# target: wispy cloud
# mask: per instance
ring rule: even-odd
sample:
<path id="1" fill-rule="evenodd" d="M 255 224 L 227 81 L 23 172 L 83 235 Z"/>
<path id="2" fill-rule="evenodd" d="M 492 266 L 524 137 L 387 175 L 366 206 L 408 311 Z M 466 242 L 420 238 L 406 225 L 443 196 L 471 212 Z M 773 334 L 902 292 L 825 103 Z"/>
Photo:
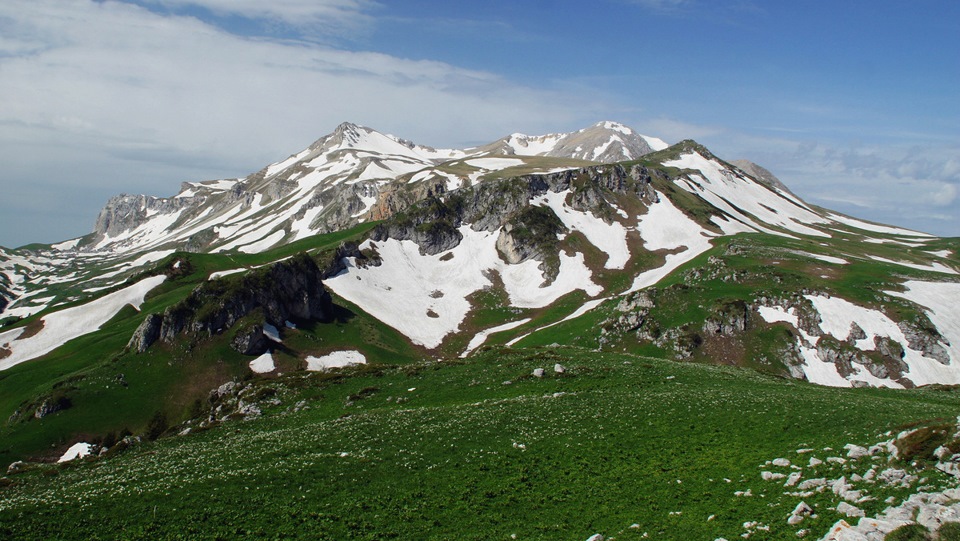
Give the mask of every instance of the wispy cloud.
<path id="1" fill-rule="evenodd" d="M 256 0 L 144 0 L 144 6 L 160 6 L 173 9 L 192 8 L 200 8 L 220 16 L 236 16 L 253 20 L 264 20 L 282 23 L 291 27 L 321 29 L 338 33 L 345 31 L 354 31 L 373 22 L 373 17 L 368 13 L 380 4 L 371 0 L 272 0 L 268 1 Z"/>
<path id="2" fill-rule="evenodd" d="M 0 73 L 0 159 L 5 169 L 0 188 L 33 185 L 38 178 L 52 179 L 60 193 L 74 193 L 74 201 L 98 201 L 87 210 L 92 219 L 105 199 L 121 191 L 167 195 L 177 190 L 179 180 L 199 180 L 198 175 L 239 176 L 284 157 L 332 130 L 340 122 L 349 120 L 435 146 L 459 144 L 463 140 L 492 140 L 519 128 L 546 131 L 575 117 L 571 96 L 516 85 L 491 72 L 464 69 L 441 62 L 408 60 L 381 53 L 342 50 L 309 43 L 243 37 L 186 15 L 158 13 L 133 4 L 112 2 L 41 0 L 11 0 L 0 3 Z M 89 219 L 82 224 L 69 224 L 74 233 L 45 233 L 40 240 L 57 240 L 88 231 Z M 282 4 L 274 16 L 293 17 L 296 4 Z M 0 201 L 0 219 L 13 214 L 7 201 Z M 17 224 L 0 223 L 0 231 L 16 231 Z M 252 1 L 234 9 L 255 9 Z M 51 161 L 65 164 L 60 170 Z"/>

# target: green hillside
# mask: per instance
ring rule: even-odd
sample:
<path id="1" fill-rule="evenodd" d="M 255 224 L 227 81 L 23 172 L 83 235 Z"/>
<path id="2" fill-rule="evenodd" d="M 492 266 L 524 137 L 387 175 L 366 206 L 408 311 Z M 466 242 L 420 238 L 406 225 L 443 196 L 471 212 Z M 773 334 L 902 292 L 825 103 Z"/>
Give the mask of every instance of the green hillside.
<path id="1" fill-rule="evenodd" d="M 732 539 L 751 531 L 751 539 L 792 539 L 802 529 L 815 539 L 837 520 L 838 496 L 829 490 L 801 498 L 779 481 L 763 481 L 760 471 L 802 472 L 802 479 L 834 478 L 890 467 L 888 455 L 808 467 L 809 458 L 844 457 L 846 443 L 868 446 L 917 421 L 957 415 L 960 397 L 954 390 L 834 389 L 762 375 L 749 370 L 678 363 L 620 354 L 600 354 L 580 349 L 486 350 L 467 360 L 418 363 L 401 367 L 373 365 L 339 373 L 290 375 L 256 382 L 250 392 L 265 414 L 253 420 L 227 422 L 207 430 L 137 444 L 117 454 L 59 465 L 32 466 L 5 479 L 0 494 L 0 535 L 21 539 L 513 539 L 585 539 L 596 532 L 619 539 Z M 921 462 L 905 468 L 921 477 L 906 489 L 877 484 L 857 486 L 874 498 L 859 505 L 870 515 L 921 487 L 941 488 L 957 482 Z M 792 527 L 785 521 L 801 499 L 817 514 Z M 770 466 L 776 457 L 791 460 L 798 469 Z"/>

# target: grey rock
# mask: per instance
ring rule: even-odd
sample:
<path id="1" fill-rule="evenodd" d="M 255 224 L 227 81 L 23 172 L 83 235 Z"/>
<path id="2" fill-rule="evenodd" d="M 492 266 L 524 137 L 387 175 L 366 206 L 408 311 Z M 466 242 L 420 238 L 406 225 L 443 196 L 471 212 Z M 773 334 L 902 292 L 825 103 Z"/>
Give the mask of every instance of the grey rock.
<path id="1" fill-rule="evenodd" d="M 192 333 L 199 336 L 212 336 L 233 327 L 235 323 L 257 309 L 263 310 L 267 321 L 281 327 L 286 320 L 295 319 L 325 321 L 331 317 L 333 308 L 330 296 L 321 282 L 322 273 L 312 258 L 305 254 L 248 273 L 239 278 L 239 283 L 222 280 L 214 280 L 201 284 L 183 301 L 166 309 L 160 319 L 158 339 L 169 343 L 182 333 Z M 235 347 L 239 350 L 264 352 L 261 347 L 262 327 L 258 331 L 246 332 L 239 336 Z M 136 345 L 146 343 L 136 338 L 139 333 L 142 337 L 155 334 L 156 318 L 147 318 L 152 322 L 141 333 L 139 328 L 130 343 Z"/>
<path id="2" fill-rule="evenodd" d="M 943 344 L 950 345 L 948 341 L 941 335 L 932 324 L 922 326 L 909 323 L 905 321 L 897 323 L 906 338 L 910 348 L 922 352 L 924 356 L 935 359 L 942 364 L 946 365 L 950 363 L 950 356 Z"/>
<path id="3" fill-rule="evenodd" d="M 864 517 L 865 515 L 863 510 L 844 501 L 837 504 L 836 511 L 848 517 Z"/>
<path id="4" fill-rule="evenodd" d="M 158 314 L 149 314 L 137 328 L 127 345 L 127 348 L 138 353 L 143 353 L 155 342 L 160 338 L 160 334 L 163 321 L 163 317 Z"/>

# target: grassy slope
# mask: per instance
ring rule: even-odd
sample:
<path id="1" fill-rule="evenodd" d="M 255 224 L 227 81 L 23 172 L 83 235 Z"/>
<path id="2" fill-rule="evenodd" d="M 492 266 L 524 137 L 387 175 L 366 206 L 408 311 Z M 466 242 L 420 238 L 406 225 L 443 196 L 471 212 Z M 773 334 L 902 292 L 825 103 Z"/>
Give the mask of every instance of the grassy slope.
<path id="1" fill-rule="evenodd" d="M 176 259 L 186 259 L 193 269 L 190 275 L 167 281 L 150 293 L 139 314 L 129 306 L 99 330 L 71 341 L 47 355 L 0 372 L 0 419 L 7 420 L 19 409 L 26 410 L 54 393 L 65 393 L 73 405 L 68 409 L 41 419 L 30 419 L 0 424 L 0 465 L 27 457 L 55 458 L 69 444 L 127 430 L 138 434 L 157 410 L 161 412 L 175 422 L 187 416 L 196 400 L 204 401 L 209 391 L 227 381 L 249 377 L 248 359 L 229 348 L 230 332 L 195 347 L 185 343 L 167 345 L 158 343 L 143 355 L 122 351 L 145 315 L 159 312 L 184 298 L 213 271 L 265 264 L 305 250 L 314 253 L 334 248 L 344 239 L 356 237 L 370 226 L 349 231 L 318 237 L 273 251 L 257 255 L 174 254 L 158 264 L 158 268 L 169 267 Z M 296 330 L 285 330 L 286 348 L 279 370 L 299 370 L 301 357 L 347 348 L 358 349 L 374 362 L 402 364 L 420 357 L 420 353 L 395 331 L 338 298 L 339 310 L 336 323 L 313 323 Z"/>
<path id="2" fill-rule="evenodd" d="M 748 370 L 676 363 L 617 354 L 598 354 L 575 350 L 488 350 L 470 360 L 378 369 L 367 367 L 348 378 L 299 374 L 261 383 L 278 389 L 281 402 L 258 420 L 231 423 L 200 433 L 160 440 L 107 459 L 37 469 L 13 476 L 0 491 L 0 534 L 26 538 L 224 539 L 228 538 L 449 539 L 584 539 L 596 531 L 620 539 L 706 539 L 739 537 L 747 520 L 771 526 L 751 539 L 792 539 L 801 526 L 820 536 L 838 517 L 832 492 L 806 498 L 820 516 L 787 527 L 786 518 L 801 498 L 785 495 L 781 483 L 761 482 L 759 472 L 764 462 L 780 456 L 806 462 L 795 450 L 813 447 L 821 460 L 847 443 L 870 444 L 885 439 L 879 434 L 918 419 L 955 416 L 960 400 L 955 392 L 832 389 L 763 376 Z M 849 470 L 827 464 L 804 475 L 836 478 L 868 467 L 851 462 Z M 869 514 L 878 512 L 887 496 L 905 497 L 903 490 L 871 491 L 879 500 L 862 504 Z M 537 366 L 548 369 L 542 380 L 529 375 Z M 946 482 L 934 471 L 925 482 L 936 485 Z M 556 361 L 568 367 L 562 376 L 551 372 Z M 738 497 L 733 493 L 750 489 L 754 497 Z M 309 407 L 294 412 L 300 400 Z"/>

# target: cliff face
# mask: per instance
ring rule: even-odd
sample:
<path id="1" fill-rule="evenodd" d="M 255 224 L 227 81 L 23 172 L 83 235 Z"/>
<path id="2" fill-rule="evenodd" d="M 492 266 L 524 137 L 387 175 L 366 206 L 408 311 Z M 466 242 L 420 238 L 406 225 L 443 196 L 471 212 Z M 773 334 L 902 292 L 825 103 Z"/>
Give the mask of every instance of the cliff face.
<path id="1" fill-rule="evenodd" d="M 604 193 L 631 194 L 649 203 L 657 198 L 651 183 L 653 179 L 663 177 L 661 172 L 640 166 L 625 168 L 619 165 L 614 166 L 573 169 L 550 174 L 524 176 L 487 182 L 447 193 L 433 192 L 425 199 L 395 214 L 385 223 L 378 225 L 371 236 L 372 240 L 381 241 L 389 239 L 414 241 L 419 245 L 422 253 L 434 255 L 458 246 L 462 236 L 457 229 L 464 224 L 469 224 L 474 230 L 492 232 L 502 227 L 506 228 L 505 236 L 498 244 L 508 261 L 519 262 L 532 258 L 541 259 L 545 249 L 536 241 L 551 238 L 550 244 L 555 244 L 555 235 L 565 229 L 555 216 L 535 216 L 531 214 L 531 200 L 550 192 L 560 192 L 575 187 L 572 206 L 578 210 L 591 211 L 608 206 Z M 542 228 L 546 233 L 527 235 L 522 233 L 532 228 L 538 233 Z"/>
<path id="2" fill-rule="evenodd" d="M 263 311 L 265 322 L 278 327 L 291 319 L 326 321 L 332 317 L 332 305 L 330 297 L 321 280 L 322 272 L 310 256 L 302 254 L 295 257 L 249 273 L 241 278 L 232 280 L 213 280 L 200 285 L 182 302 L 168 308 L 161 314 L 149 314 L 130 340 L 128 348 L 142 353 L 157 341 L 171 342 L 179 335 L 188 333 L 199 336 L 212 336 L 229 330 L 240 320 L 258 309 Z M 243 353 L 251 354 L 262 348 L 255 345 L 264 343 L 253 336 L 239 342 Z"/>

